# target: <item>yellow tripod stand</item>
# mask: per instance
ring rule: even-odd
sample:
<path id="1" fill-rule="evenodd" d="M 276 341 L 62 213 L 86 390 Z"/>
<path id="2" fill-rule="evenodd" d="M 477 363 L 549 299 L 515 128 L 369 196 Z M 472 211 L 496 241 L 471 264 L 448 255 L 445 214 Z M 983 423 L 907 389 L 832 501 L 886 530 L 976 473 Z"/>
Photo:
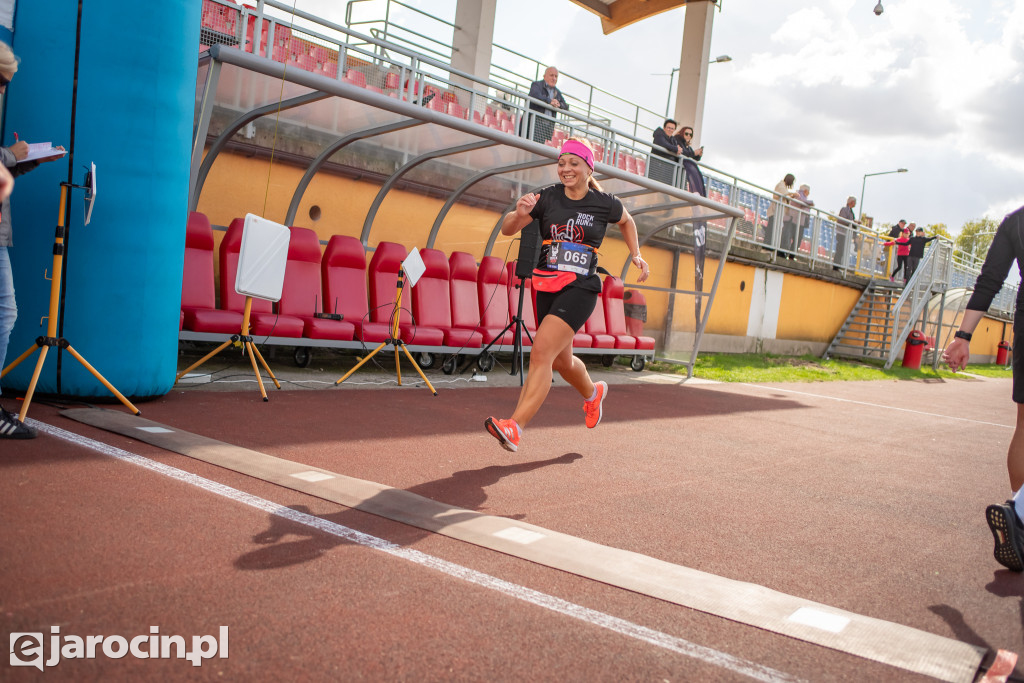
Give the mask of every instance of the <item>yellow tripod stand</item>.
<path id="1" fill-rule="evenodd" d="M 252 296 L 246 296 L 240 334 L 234 335 L 194 364 L 177 375 L 176 381 L 180 380 L 186 374 L 197 368 L 235 342 L 241 342 L 250 359 L 253 371 L 257 379 L 262 397 L 265 402 L 269 400 L 266 391 L 256 360 L 259 360 L 278 390 L 282 387 L 252 340 L 252 336 L 248 335 L 252 301 Z"/>
<path id="2" fill-rule="evenodd" d="M 398 384 L 402 386 L 399 349 L 405 354 L 410 362 L 435 397 L 437 393 L 409 351 L 400 337 L 401 302 L 404 286 L 404 269 L 399 268 L 396 286 L 396 295 L 393 314 L 391 320 L 391 337 L 382 342 L 343 376 L 335 382 L 337 386 L 354 373 L 387 345 L 392 344 L 395 350 L 395 365 Z"/>
<path id="3" fill-rule="evenodd" d="M 139 415 L 140 411 L 75 350 L 65 338 L 57 336 L 58 316 L 58 304 L 60 297 L 62 282 L 62 268 L 64 253 L 65 219 L 65 211 L 68 189 L 72 187 L 83 187 L 61 182 L 61 195 L 58 221 L 53 252 L 53 274 L 51 280 L 47 334 L 36 339 L 35 344 L 0 372 L 0 379 L 39 349 L 40 353 L 19 416 L 20 421 L 24 421 L 31 403 L 49 348 L 56 347 L 66 350 L 134 414 Z"/>

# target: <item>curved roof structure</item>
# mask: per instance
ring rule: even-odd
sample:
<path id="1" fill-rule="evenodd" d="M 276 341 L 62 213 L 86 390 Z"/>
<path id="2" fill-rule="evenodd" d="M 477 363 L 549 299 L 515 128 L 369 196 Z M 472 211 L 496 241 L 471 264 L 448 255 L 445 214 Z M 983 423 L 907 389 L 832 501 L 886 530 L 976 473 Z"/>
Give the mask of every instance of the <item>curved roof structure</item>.
<path id="1" fill-rule="evenodd" d="M 570 0 L 574 3 L 600 17 L 603 33 L 607 35 L 621 28 L 661 13 L 687 4 L 687 0 Z M 715 0 L 700 0 L 704 1 L 717 1 Z"/>

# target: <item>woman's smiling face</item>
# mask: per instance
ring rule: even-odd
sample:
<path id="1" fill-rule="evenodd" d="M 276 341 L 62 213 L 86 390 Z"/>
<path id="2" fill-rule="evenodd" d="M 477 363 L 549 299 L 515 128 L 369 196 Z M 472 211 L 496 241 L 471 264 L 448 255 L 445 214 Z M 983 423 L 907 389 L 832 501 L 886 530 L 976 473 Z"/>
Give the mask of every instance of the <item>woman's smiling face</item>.
<path id="1" fill-rule="evenodd" d="M 561 155 L 558 160 L 558 176 L 562 183 L 565 187 L 574 189 L 587 186 L 591 172 L 589 167 L 584 160 L 577 156 L 571 153 Z"/>

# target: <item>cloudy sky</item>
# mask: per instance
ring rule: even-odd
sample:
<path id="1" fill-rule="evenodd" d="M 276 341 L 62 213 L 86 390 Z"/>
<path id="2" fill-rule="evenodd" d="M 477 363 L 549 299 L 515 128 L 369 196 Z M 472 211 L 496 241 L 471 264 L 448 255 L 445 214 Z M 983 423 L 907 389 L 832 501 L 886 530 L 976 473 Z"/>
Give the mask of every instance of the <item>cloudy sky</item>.
<path id="1" fill-rule="evenodd" d="M 1024 2 L 1001 0 L 976 3 L 948 0 L 883 0 L 884 14 L 873 15 L 874 0 L 724 0 L 715 15 L 711 56 L 731 55 L 733 62 L 710 65 L 702 135 L 706 162 L 755 184 L 771 188 L 787 172 L 808 185 L 818 206 L 836 213 L 849 195 L 860 197 L 864 174 L 907 168 L 909 172 L 867 178 L 863 208 L 882 223 L 903 217 L 921 224 L 944 223 L 956 234 L 964 222 L 988 216 L 997 220 L 1024 201 Z M 559 67 L 562 72 L 659 112 L 665 111 L 671 68 L 678 66 L 685 9 L 672 10 L 604 37 L 598 17 L 565 0 L 498 0 L 495 43 Z M 343 23 L 341 3 L 299 0 L 300 6 Z M 455 0 L 404 0 L 433 14 L 454 17 Z"/>

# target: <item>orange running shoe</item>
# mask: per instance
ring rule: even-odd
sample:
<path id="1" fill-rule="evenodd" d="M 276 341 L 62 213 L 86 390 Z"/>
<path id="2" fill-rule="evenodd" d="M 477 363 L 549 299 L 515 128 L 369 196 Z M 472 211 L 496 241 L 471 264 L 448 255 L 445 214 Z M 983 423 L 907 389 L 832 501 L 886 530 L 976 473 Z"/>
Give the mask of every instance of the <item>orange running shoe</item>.
<path id="1" fill-rule="evenodd" d="M 584 402 L 583 410 L 585 412 L 586 426 L 591 429 L 595 428 L 600 422 L 602 415 L 602 404 L 607 392 L 608 387 L 605 381 L 595 382 L 596 394 L 595 398 Z"/>
<path id="2" fill-rule="evenodd" d="M 490 434 L 496 438 L 504 449 L 513 452 L 517 451 L 520 438 L 520 429 L 517 424 L 513 419 L 498 419 L 490 417 L 485 420 L 485 427 Z"/>

